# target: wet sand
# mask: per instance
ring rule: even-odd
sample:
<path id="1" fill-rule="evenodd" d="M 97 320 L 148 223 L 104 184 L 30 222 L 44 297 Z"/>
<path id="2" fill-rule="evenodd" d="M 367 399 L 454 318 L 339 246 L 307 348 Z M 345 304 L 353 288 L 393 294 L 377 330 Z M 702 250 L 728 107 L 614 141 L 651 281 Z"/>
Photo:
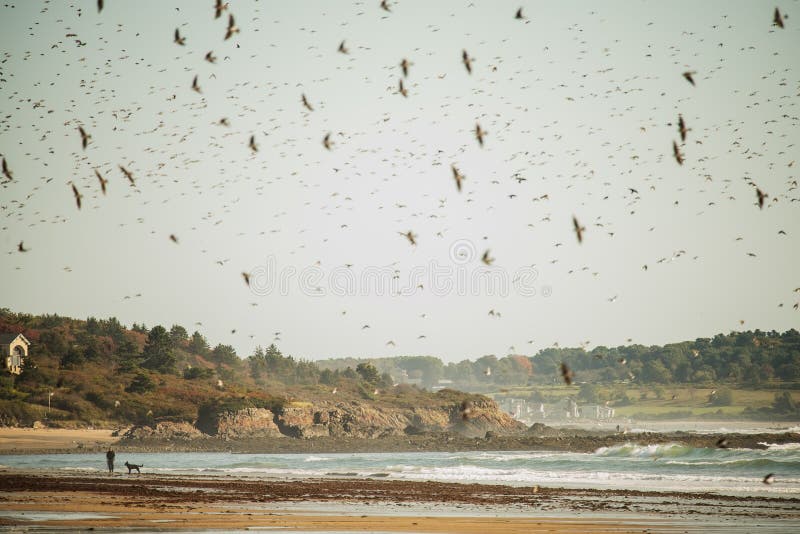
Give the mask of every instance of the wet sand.
<path id="1" fill-rule="evenodd" d="M 112 436 L 113 431 L 106 429 L 99 430 L 81 429 L 63 429 L 43 428 L 39 429 L 29 428 L 0 427 L 0 453 L 9 453 L 19 451 L 42 452 L 52 450 L 60 450 L 64 451 L 102 448 L 115 442 L 120 438 Z"/>
<path id="2" fill-rule="evenodd" d="M 140 475 L 88 475 L 5 470 L 0 471 L 0 527 L 108 529 L 194 530 L 213 529 L 232 531 L 260 528 L 273 530 L 338 532 L 351 531 L 497 533 L 550 532 L 728 532 L 740 531 L 787 532 L 800 530 L 800 497 L 737 497 L 694 493 L 521 487 L 493 485 L 397 481 L 381 479 L 336 479 L 270 480 L 227 477 Z"/>

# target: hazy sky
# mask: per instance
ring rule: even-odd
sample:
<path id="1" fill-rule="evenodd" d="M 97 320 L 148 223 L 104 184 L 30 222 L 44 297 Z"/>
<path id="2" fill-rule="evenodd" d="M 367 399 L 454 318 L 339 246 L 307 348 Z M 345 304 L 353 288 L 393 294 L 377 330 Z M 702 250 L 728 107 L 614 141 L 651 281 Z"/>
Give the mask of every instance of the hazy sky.
<path id="1" fill-rule="evenodd" d="M 123 323 L 178 324 L 204 332 L 212 343 L 230 343 L 243 356 L 275 339 L 284 353 L 307 359 L 342 356 L 435 355 L 451 361 L 491 354 L 532 353 L 549 346 L 659 344 L 743 329 L 785 330 L 800 325 L 800 216 L 800 148 L 800 3 L 782 2 L 786 28 L 772 26 L 774 5 L 761 2 L 601 2 L 391 1 L 388 14 L 378 2 L 229 0 L 240 33 L 225 41 L 228 13 L 215 20 L 212 0 L 171 2 L 107 0 L 100 14 L 94 1 L 4 0 L 0 8 L 0 150 L 14 176 L 0 188 L 0 306 L 23 312 L 119 318 Z M 403 57 L 411 62 L 403 96 L 398 92 Z M 690 131 L 682 144 L 676 121 L 681 113 Z M 483 148 L 475 138 L 476 122 L 487 132 Z M 573 229 L 573 215 L 585 229 L 580 244 Z M 451 164 L 466 177 L 458 193 Z M 680 143 L 684 165 L 673 157 L 672 141 Z M 78 125 L 93 136 L 83 151 Z M 462 49 L 473 59 L 471 76 L 462 62 Z M 136 187 L 130 185 L 118 166 L 132 170 Z M 77 208 L 70 183 L 82 194 L 82 210 Z M 755 187 L 769 195 L 759 210 Z M 94 169 L 109 181 L 105 197 Z M 681 75 L 694 70 L 694 87 Z M 186 45 L 172 40 L 177 27 Z M 202 93 L 190 89 L 196 75 Z M 488 249 L 491 268 L 480 260 Z M 416 245 L 400 234 L 412 231 Z M 348 55 L 336 51 L 344 39 Z M 258 152 L 247 146 L 254 134 Z M 513 17 L 521 4 L 524 20 Z M 300 102 L 305 93 L 313 112 Z M 216 64 L 203 60 L 212 50 Z M 251 273 L 249 289 L 241 273 Z"/>

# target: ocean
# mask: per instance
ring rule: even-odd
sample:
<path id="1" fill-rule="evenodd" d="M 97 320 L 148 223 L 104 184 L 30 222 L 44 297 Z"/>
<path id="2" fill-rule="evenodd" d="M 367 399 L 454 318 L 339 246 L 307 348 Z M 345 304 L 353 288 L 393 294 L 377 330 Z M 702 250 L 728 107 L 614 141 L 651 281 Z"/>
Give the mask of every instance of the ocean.
<path id="1" fill-rule="evenodd" d="M 374 477 L 403 480 L 520 485 L 537 485 L 553 487 L 621 489 L 649 491 L 694 491 L 733 495 L 800 496 L 800 444 L 768 444 L 766 449 L 738 449 L 694 448 L 679 444 L 639 445 L 632 442 L 617 446 L 600 448 L 592 453 L 533 451 L 503 451 L 311 454 L 161 453 L 117 453 L 117 471 L 125 472 L 124 461 L 143 465 L 142 474 L 185 474 L 218 477 L 226 476 L 271 479 L 356 477 Z M 28 470 L 59 470 L 86 474 L 106 472 L 105 454 L 63 454 L 0 455 L 0 466 Z M 774 484 L 761 482 L 767 473 L 774 473 Z"/>

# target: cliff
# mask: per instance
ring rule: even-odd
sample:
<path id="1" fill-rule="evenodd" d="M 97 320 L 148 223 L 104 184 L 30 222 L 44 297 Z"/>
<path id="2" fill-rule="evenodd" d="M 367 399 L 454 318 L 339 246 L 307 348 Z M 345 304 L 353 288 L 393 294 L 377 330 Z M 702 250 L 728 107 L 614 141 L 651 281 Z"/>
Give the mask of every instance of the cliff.
<path id="1" fill-rule="evenodd" d="M 495 402 L 487 398 L 471 395 L 468 414 L 463 409 L 463 402 L 456 399 L 433 407 L 394 407 L 352 400 L 339 402 L 321 401 L 316 403 L 304 402 L 290 402 L 283 406 L 270 409 L 249 407 L 216 411 L 202 410 L 195 424 L 162 422 L 154 426 L 135 426 L 122 437 L 127 441 L 146 439 L 190 440 L 200 438 L 214 437 L 228 441 L 261 438 L 276 438 L 285 437 L 298 439 L 331 438 L 376 439 L 409 435 L 450 433 L 466 437 L 484 437 L 488 432 L 498 435 L 516 434 L 525 430 L 525 426 L 498 408 Z"/>

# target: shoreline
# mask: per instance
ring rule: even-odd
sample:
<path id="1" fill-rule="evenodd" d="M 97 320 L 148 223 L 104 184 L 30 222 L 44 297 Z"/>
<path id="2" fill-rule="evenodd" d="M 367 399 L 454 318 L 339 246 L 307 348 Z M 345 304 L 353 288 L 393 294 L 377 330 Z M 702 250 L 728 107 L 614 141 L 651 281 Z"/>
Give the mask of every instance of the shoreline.
<path id="1" fill-rule="evenodd" d="M 800 527 L 800 497 L 743 497 L 690 492 L 666 492 L 602 489 L 580 489 L 368 479 L 259 480 L 191 475 L 112 475 L 102 476 L 2 469 L 0 473 L 0 527 L 11 526 L 111 529 L 197 530 L 201 529 L 244 530 L 249 528 L 300 529 L 319 531 L 446 532 L 592 532 L 693 531 L 709 532 L 709 526 L 718 525 L 722 532 L 759 525 L 787 531 Z"/>
<path id="2" fill-rule="evenodd" d="M 398 436 L 370 439 L 324 437 L 305 439 L 285 437 L 256 437 L 228 440 L 207 436 L 190 439 L 166 438 L 118 439 L 110 430 L 23 429 L 22 428 L 0 428 L 0 455 L 79 453 L 97 453 L 111 447 L 120 452 L 225 452 L 270 454 L 409 452 L 514 451 L 550 451 L 593 452 L 602 447 L 611 447 L 628 443 L 655 444 L 678 443 L 697 448 L 715 448 L 722 434 L 686 432 L 646 432 L 632 433 L 547 427 L 541 431 L 510 435 L 495 435 L 483 438 L 468 438 L 453 434 L 431 434 Z M 800 443 L 800 432 L 741 434 L 733 433 L 724 435 L 730 448 L 766 449 L 765 444 Z"/>

